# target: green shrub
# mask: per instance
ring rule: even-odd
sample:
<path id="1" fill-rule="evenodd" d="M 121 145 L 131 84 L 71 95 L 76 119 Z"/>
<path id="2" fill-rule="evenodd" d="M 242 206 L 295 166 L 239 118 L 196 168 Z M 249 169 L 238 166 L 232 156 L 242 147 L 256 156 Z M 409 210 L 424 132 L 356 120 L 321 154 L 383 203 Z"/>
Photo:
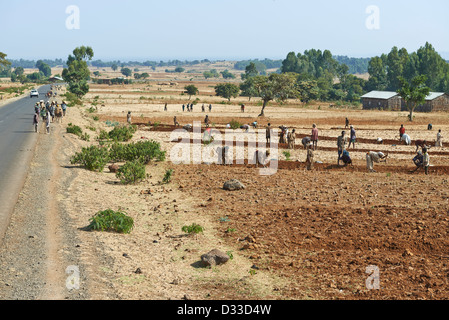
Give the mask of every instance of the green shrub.
<path id="1" fill-rule="evenodd" d="M 233 119 L 230 123 L 231 130 L 232 129 L 238 129 L 243 125 L 237 121 Z"/>
<path id="2" fill-rule="evenodd" d="M 105 130 L 102 129 L 102 131 L 101 129 L 98 137 L 98 140 L 109 140 L 109 133 Z"/>
<path id="3" fill-rule="evenodd" d="M 123 144 L 116 142 L 112 145 L 109 151 L 111 160 L 116 161 L 114 162 L 139 160 L 143 163 L 146 164 L 155 159 L 158 161 L 165 161 L 165 151 L 162 151 L 159 143 L 151 140 L 147 141 L 139 141 L 135 143 L 127 144 Z"/>
<path id="4" fill-rule="evenodd" d="M 78 98 L 76 94 L 70 92 L 66 92 L 66 93 L 62 95 L 65 99 L 68 107 L 73 107 L 77 105 L 82 105 L 82 100 Z"/>
<path id="5" fill-rule="evenodd" d="M 85 133 L 80 136 L 81 140 L 88 141 L 90 141 L 90 135 L 86 133 Z"/>
<path id="6" fill-rule="evenodd" d="M 290 161 L 291 153 L 288 151 L 284 151 L 283 153 L 286 158 L 287 161 Z"/>
<path id="7" fill-rule="evenodd" d="M 146 173 L 145 166 L 141 161 L 137 160 L 133 161 L 128 162 L 120 168 L 116 174 L 117 178 L 119 178 L 121 183 L 124 184 L 135 184 L 140 181 L 141 181 L 146 178 Z"/>
<path id="8" fill-rule="evenodd" d="M 81 164 L 87 169 L 91 171 L 95 171 L 102 172 L 109 160 L 109 153 L 107 148 L 100 147 L 94 146 L 89 146 L 91 147 L 82 148 L 81 152 L 76 153 L 71 159 L 71 164 Z"/>
<path id="9" fill-rule="evenodd" d="M 196 234 L 203 233 L 204 229 L 203 227 L 195 223 L 191 224 L 193 225 L 188 226 L 184 226 L 182 227 L 182 231 L 189 234 Z"/>
<path id="10" fill-rule="evenodd" d="M 174 171 L 173 169 L 168 169 L 168 171 L 167 169 L 163 178 L 163 183 L 168 184 L 170 181 L 171 183 L 171 178 Z"/>
<path id="11" fill-rule="evenodd" d="M 81 137 L 82 133 L 82 128 L 76 125 L 71 124 L 73 123 L 69 123 L 66 130 L 67 130 L 67 133 L 74 134 L 80 137 Z"/>
<path id="12" fill-rule="evenodd" d="M 109 132 L 109 138 L 115 141 L 124 142 L 129 141 L 133 136 L 136 131 L 136 127 L 134 126 L 115 126 L 113 130 Z"/>
<path id="13" fill-rule="evenodd" d="M 107 231 L 113 231 L 113 232 L 129 234 L 134 227 L 134 223 L 133 219 L 125 214 L 125 213 L 109 209 L 107 210 L 99 212 L 89 220 L 90 222 L 88 229 L 92 230 Z"/>

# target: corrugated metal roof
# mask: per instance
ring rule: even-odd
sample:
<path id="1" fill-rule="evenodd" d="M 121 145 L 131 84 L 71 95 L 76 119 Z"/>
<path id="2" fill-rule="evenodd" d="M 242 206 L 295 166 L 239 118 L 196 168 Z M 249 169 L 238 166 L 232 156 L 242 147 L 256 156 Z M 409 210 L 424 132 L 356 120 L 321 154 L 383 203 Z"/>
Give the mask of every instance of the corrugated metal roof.
<path id="1" fill-rule="evenodd" d="M 395 92 L 383 91 L 372 91 L 362 96 L 361 98 L 366 98 L 379 99 L 383 99 L 387 100 L 394 97 L 398 95 L 399 94 Z"/>
<path id="2" fill-rule="evenodd" d="M 395 92 L 385 91 L 372 91 L 362 96 L 361 98 L 383 99 L 387 100 L 388 99 L 392 98 L 398 95 L 399 94 Z M 445 93 L 439 92 L 430 92 L 428 96 L 426 98 L 427 102 L 435 99 L 441 96 L 445 95 Z"/>
<path id="3" fill-rule="evenodd" d="M 430 92 L 428 96 L 426 98 L 427 102 L 429 100 L 433 100 L 445 94 L 446 93 L 434 92 Z"/>

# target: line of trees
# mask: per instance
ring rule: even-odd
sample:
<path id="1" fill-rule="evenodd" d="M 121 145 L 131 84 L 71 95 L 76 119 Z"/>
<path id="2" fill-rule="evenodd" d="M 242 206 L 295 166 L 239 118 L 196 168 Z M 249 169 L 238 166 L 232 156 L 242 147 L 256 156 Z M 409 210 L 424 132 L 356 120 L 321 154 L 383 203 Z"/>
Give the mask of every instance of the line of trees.
<path id="1" fill-rule="evenodd" d="M 426 76 L 425 84 L 433 91 L 449 93 L 449 63 L 441 57 L 430 43 L 426 43 L 423 47 L 419 48 L 416 52 L 408 53 L 405 48 L 400 49 L 393 47 L 390 53 L 374 57 L 370 60 L 368 69 L 370 77 L 366 87 L 368 91 L 375 90 L 384 91 L 382 90 L 395 91 L 401 88 L 400 76 L 410 83 L 416 77 L 421 75 Z"/>
<path id="2" fill-rule="evenodd" d="M 13 63 L 5 59 L 3 60 L 7 63 L 4 63 L 2 67 L 0 64 L 0 77 L 10 77 L 12 82 L 21 82 L 22 84 L 28 82 L 38 82 L 43 81 L 51 77 L 52 73 L 51 67 L 43 60 L 38 60 L 33 67 L 38 69 L 39 71 L 30 74 L 24 75 L 25 71 L 24 67 L 18 66 L 15 67 L 13 71 L 12 67 Z"/>

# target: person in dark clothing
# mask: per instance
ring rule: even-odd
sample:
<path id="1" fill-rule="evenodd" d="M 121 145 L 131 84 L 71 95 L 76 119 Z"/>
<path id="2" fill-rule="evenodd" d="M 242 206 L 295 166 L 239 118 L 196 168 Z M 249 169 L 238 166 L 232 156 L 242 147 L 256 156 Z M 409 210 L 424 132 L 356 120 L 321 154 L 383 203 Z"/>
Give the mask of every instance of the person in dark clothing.
<path id="1" fill-rule="evenodd" d="M 343 160 L 344 166 L 351 165 L 352 167 L 353 163 L 352 165 L 352 160 L 348 151 L 347 150 L 343 150 L 343 153 L 341 158 L 342 162 Z"/>
<path id="2" fill-rule="evenodd" d="M 422 152 L 420 151 L 419 150 L 417 154 L 412 160 L 416 166 L 416 169 L 411 172 L 413 173 L 415 172 L 421 168 L 423 168 L 423 162 L 424 158 Z"/>

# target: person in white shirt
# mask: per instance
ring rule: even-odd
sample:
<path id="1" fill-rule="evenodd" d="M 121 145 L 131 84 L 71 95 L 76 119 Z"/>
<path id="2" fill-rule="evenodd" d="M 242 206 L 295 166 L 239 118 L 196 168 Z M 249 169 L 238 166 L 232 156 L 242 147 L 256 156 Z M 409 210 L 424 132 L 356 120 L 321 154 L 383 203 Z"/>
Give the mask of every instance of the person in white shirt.
<path id="1" fill-rule="evenodd" d="M 369 172 L 376 172 L 373 167 L 374 166 L 374 162 L 376 163 L 385 162 L 386 164 L 387 160 L 388 154 L 386 155 L 381 152 L 377 152 L 371 151 L 366 154 L 367 166 L 367 168 Z"/>
<path id="2" fill-rule="evenodd" d="M 437 138 L 435 146 L 438 147 L 443 147 L 442 140 L 441 129 L 440 129 L 437 134 Z"/>
<path id="3" fill-rule="evenodd" d="M 404 133 L 401 138 L 401 142 L 402 141 L 407 145 L 411 145 L 411 139 L 409 135 Z"/>

